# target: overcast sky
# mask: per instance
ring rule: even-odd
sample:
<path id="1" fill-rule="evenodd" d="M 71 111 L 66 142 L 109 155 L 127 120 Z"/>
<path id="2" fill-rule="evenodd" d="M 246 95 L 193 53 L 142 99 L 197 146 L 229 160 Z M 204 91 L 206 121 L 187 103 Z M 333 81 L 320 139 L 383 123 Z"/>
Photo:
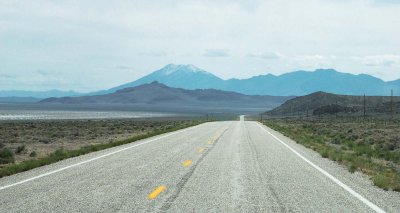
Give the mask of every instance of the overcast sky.
<path id="1" fill-rule="evenodd" d="M 170 63 L 181 64 L 192 64 L 225 79 L 230 78 L 244 78 L 256 75 L 271 73 L 276 75 L 297 70 L 313 70 L 319 68 L 333 68 L 339 71 L 357 74 L 366 73 L 387 80 L 400 79 L 400 0 L 292 0 L 192 1 L 158 0 L 128 1 L 112 1 L 104 0 L 82 1 L 77 0 L 29 1 L 1 0 L 0 5 L 0 90 L 22 89 L 27 90 L 44 90 L 53 89 L 87 91 L 109 88 L 141 77 Z"/>

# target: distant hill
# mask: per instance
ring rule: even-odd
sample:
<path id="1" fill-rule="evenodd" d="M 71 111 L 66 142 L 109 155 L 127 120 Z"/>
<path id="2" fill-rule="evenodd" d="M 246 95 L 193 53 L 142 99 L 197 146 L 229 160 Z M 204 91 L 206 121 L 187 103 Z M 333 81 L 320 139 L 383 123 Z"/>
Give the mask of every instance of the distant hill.
<path id="1" fill-rule="evenodd" d="M 307 113 L 312 114 L 329 114 L 338 112 L 345 113 L 362 113 L 364 106 L 364 97 L 360 96 L 338 95 L 329 93 L 321 92 L 317 92 L 308 95 L 294 98 L 287 101 L 280 106 L 265 113 L 268 115 L 284 116 L 289 115 L 303 115 Z M 390 112 L 391 102 L 391 96 L 366 96 L 365 100 L 366 104 L 366 110 L 371 113 L 386 112 Z M 393 105 L 395 109 L 399 112 L 400 108 L 400 97 L 396 95 L 393 99 L 394 103 Z"/>
<path id="2" fill-rule="evenodd" d="M 206 89 L 213 88 L 217 85 L 223 82 L 223 80 L 208 72 L 196 67 L 192 65 L 179 65 L 169 64 L 163 68 L 133 82 L 122 85 L 111 89 L 113 91 L 115 91 L 123 88 L 136 86 L 156 81 L 167 85 L 171 87 L 189 89 Z"/>
<path id="3" fill-rule="evenodd" d="M 41 99 L 29 97 L 0 97 L 0 103 L 35 103 L 40 101 Z"/>
<path id="4" fill-rule="evenodd" d="M 114 93 L 99 95 L 75 97 L 52 98 L 44 99 L 39 103 L 74 104 L 88 104 L 92 105 L 107 104 L 115 105 L 119 104 L 163 108 L 161 109 L 174 108 L 213 108 L 260 108 L 271 109 L 281 104 L 292 97 L 258 96 L 253 96 L 245 95 L 234 92 L 229 92 L 212 89 L 205 89 L 189 90 L 178 88 L 173 88 L 157 82 L 152 82 L 152 83 L 140 85 L 135 87 L 130 87 L 118 90 Z"/>
<path id="5" fill-rule="evenodd" d="M 210 89 L 210 88 L 236 92 L 249 95 L 263 95 L 286 96 L 300 96 L 320 91 L 338 94 L 351 95 L 363 95 L 364 93 L 368 95 L 389 95 L 392 88 L 398 94 L 400 91 L 400 80 L 387 82 L 377 78 L 365 74 L 355 75 L 346 73 L 342 73 L 332 69 L 320 69 L 313 71 L 296 71 L 277 76 L 270 74 L 257 76 L 246 79 L 234 79 L 224 80 L 206 71 L 191 65 L 178 65 L 170 64 L 154 72 L 135 81 L 112 88 L 108 90 L 101 91 L 91 94 L 102 94 L 111 93 L 124 88 L 135 86 L 156 81 L 172 87 L 187 89 Z"/>
<path id="6" fill-rule="evenodd" d="M 161 69 L 156 71 L 137 80 L 106 90 L 91 93 L 88 95 L 95 95 L 111 93 L 121 89 L 138 86 L 143 84 L 150 83 L 156 81 L 166 85 L 170 87 L 188 89 L 210 89 L 212 88 L 217 89 L 216 85 L 223 84 L 224 80 L 221 79 L 210 73 L 203 70 L 192 65 L 181 65 L 169 64 Z"/>
<path id="7" fill-rule="evenodd" d="M 38 91 L 33 91 L 13 90 L 9 90 L 7 91 L 0 91 L 0 97 L 23 97 L 40 98 L 57 97 L 74 96 L 78 96 L 83 94 L 72 91 L 62 91 L 58 90 Z"/>

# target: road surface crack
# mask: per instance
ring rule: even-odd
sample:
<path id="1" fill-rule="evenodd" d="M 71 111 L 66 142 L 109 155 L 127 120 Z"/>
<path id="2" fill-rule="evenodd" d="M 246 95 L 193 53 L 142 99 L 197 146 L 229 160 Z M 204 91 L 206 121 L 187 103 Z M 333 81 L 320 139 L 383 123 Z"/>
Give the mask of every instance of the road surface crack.
<path id="1" fill-rule="evenodd" d="M 285 208 L 274 187 L 274 185 L 269 184 L 265 184 L 265 175 L 264 171 L 267 171 L 264 166 L 264 165 L 258 162 L 262 162 L 259 151 L 255 146 L 254 142 L 248 129 L 246 125 L 244 125 L 246 136 L 247 141 L 249 142 L 251 155 L 256 159 L 254 159 L 255 165 L 255 169 L 257 170 L 257 174 L 256 174 L 258 181 L 263 184 L 261 185 L 267 186 L 271 194 L 275 200 L 280 211 L 281 212 L 289 212 Z"/>
<path id="2" fill-rule="evenodd" d="M 159 212 L 165 212 L 170 209 L 171 206 L 174 202 L 179 196 L 180 193 L 187 182 L 195 171 L 197 167 L 203 160 L 208 154 L 216 145 L 219 141 L 220 139 L 225 133 L 228 129 L 225 129 L 220 136 L 216 139 L 214 143 L 212 143 L 211 147 L 207 149 L 206 150 L 197 161 L 190 169 L 180 180 L 176 186 L 176 188 L 174 192 L 168 197 L 159 210 L 161 211 Z"/>

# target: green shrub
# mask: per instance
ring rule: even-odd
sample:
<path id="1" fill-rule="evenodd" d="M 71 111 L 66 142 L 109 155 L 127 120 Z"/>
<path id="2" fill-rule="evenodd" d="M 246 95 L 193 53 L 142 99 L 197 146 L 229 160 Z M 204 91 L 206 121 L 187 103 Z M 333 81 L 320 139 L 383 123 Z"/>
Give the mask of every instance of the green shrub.
<path id="1" fill-rule="evenodd" d="M 335 138 L 330 142 L 333 144 L 338 144 L 336 145 L 341 144 L 341 142 L 339 138 Z"/>
<path id="2" fill-rule="evenodd" d="M 25 145 L 20 145 L 22 146 L 18 146 L 15 152 L 17 154 L 18 154 L 22 153 L 25 149 Z"/>
<path id="3" fill-rule="evenodd" d="M 50 143 L 50 140 L 46 138 L 44 139 L 39 139 L 39 142 L 46 144 Z"/>
<path id="4" fill-rule="evenodd" d="M 354 173 L 355 172 L 357 168 L 355 164 L 351 163 L 349 167 L 348 168 L 349 172 Z"/>
<path id="5" fill-rule="evenodd" d="M 4 164 L 13 163 L 15 161 L 14 154 L 10 149 L 6 148 L 5 148 L 1 150 L 0 151 L 0 164 Z"/>
<path id="6" fill-rule="evenodd" d="M 320 153 L 323 158 L 328 158 L 329 157 L 329 153 L 327 149 L 325 149 L 320 152 Z"/>
<path id="7" fill-rule="evenodd" d="M 374 176 L 373 177 L 372 179 L 374 184 L 379 187 L 385 190 L 387 190 L 390 188 L 388 187 L 390 183 L 390 178 L 389 178 L 382 174 L 378 174 Z"/>
<path id="8" fill-rule="evenodd" d="M 32 151 L 29 156 L 32 157 L 36 157 L 37 155 L 38 154 L 34 151 Z"/>

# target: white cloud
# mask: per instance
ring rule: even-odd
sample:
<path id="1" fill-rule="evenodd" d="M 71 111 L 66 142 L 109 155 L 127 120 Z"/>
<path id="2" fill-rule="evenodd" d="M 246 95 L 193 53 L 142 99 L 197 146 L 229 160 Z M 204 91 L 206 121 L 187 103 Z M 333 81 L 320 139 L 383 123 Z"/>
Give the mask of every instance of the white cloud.
<path id="1" fill-rule="evenodd" d="M 107 88 L 136 79 L 169 63 L 194 64 L 207 70 L 211 70 L 221 77 L 244 77 L 271 72 L 277 74 L 294 70 L 328 67 L 355 73 L 363 72 L 374 73 L 379 77 L 389 80 L 400 78 L 396 56 L 400 53 L 400 5 L 391 0 L 380 1 L 372 0 L 352 0 L 338 1 L 316 0 L 281 0 L 193 1 L 165 0 L 143 1 L 117 0 L 110 4 L 107 0 L 77 1 L 60 1 L 44 0 L 32 1 L 14 0 L 0 2 L 0 74 L 18 74 L 28 79 L 36 74 L 33 70 L 49 70 L 49 76 L 62 75 L 65 82 L 55 86 L 60 89 L 94 90 Z M 17 80 L 13 85 L 16 89 L 25 85 L 25 81 Z M 127 69 L 117 69 L 118 65 L 134 67 L 134 72 Z M 351 56 L 372 56 L 354 61 Z M 4 84 L 0 84 L 0 90 L 5 88 Z"/>
<path id="2" fill-rule="evenodd" d="M 385 55 L 378 55 L 362 57 L 356 57 L 356 59 L 361 60 L 364 65 L 368 66 L 387 67 L 394 65 L 400 65 L 400 55 L 393 55 L 387 54 Z"/>
<path id="3" fill-rule="evenodd" d="M 203 56 L 210 57 L 227 57 L 229 56 L 229 52 L 228 50 L 218 49 L 209 49 L 207 50 L 206 50 L 204 54 L 203 55 Z"/>
<path id="4" fill-rule="evenodd" d="M 248 57 L 253 58 L 270 59 L 278 59 L 283 57 L 285 56 L 279 53 L 271 52 L 257 52 L 255 53 L 250 53 L 245 56 Z"/>

